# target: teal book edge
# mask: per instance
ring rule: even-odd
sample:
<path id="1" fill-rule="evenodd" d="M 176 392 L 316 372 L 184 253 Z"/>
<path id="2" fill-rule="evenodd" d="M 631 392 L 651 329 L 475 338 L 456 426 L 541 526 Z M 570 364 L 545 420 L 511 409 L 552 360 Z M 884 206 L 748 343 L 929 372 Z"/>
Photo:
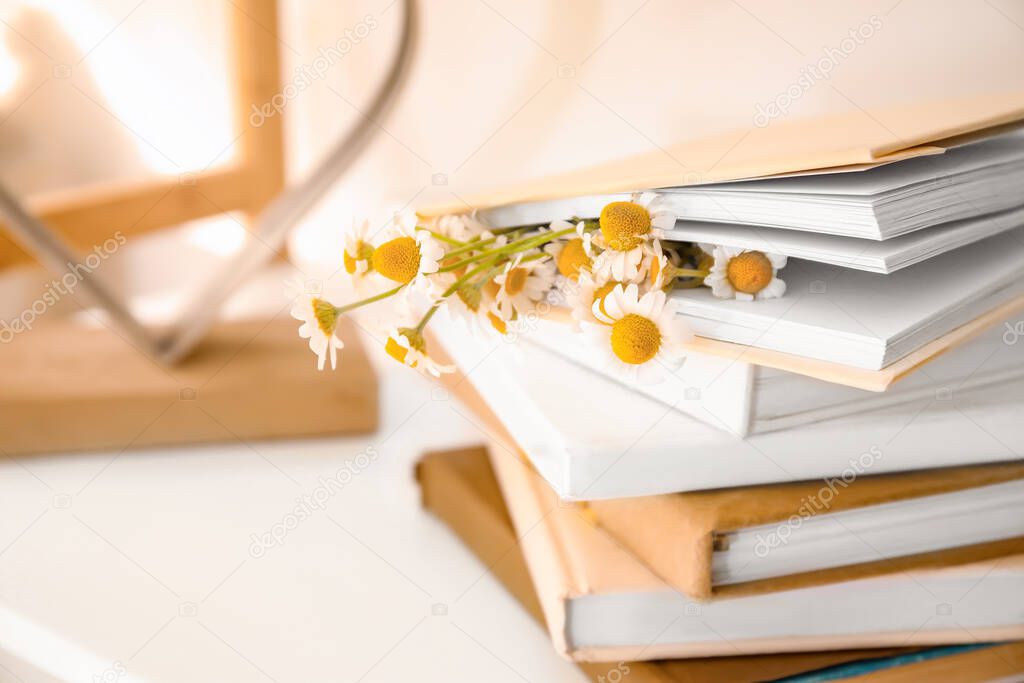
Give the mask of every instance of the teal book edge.
<path id="1" fill-rule="evenodd" d="M 998 643 L 974 644 L 936 647 L 911 653 L 856 661 L 824 668 L 815 671 L 778 679 L 773 683 L 825 683 L 831 681 L 837 681 L 878 671 L 900 667 L 916 663 L 994 646 Z"/>

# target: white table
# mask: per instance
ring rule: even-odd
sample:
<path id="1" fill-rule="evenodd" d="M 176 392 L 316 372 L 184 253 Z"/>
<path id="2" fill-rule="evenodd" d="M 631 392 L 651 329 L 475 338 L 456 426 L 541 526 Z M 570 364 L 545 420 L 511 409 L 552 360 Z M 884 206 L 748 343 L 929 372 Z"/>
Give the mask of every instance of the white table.
<path id="1" fill-rule="evenodd" d="M 483 442 L 476 427 L 459 414 L 467 412 L 437 388 L 373 350 L 382 385 L 382 427 L 368 438 L 259 443 L 51 456 L 0 461 L 0 681 L 299 681 L 584 681 L 582 674 L 555 654 L 546 635 L 441 523 L 421 509 L 411 466 L 425 449 Z M 379 456 L 301 521 L 285 520 L 299 500 L 371 447 Z M 251 540 L 285 521 L 294 527 L 261 554 Z M 344 381 L 340 372 L 323 381 Z"/>

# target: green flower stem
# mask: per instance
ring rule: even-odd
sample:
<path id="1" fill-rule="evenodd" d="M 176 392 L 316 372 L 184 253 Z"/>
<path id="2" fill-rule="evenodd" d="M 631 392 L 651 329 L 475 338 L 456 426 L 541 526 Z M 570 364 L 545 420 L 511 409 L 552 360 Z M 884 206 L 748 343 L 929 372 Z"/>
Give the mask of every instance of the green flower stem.
<path id="1" fill-rule="evenodd" d="M 490 261 L 482 263 L 455 281 L 442 295 L 442 302 L 453 295 L 460 287 L 468 282 L 479 273 L 490 267 L 488 271 L 471 286 L 479 290 L 504 269 L 503 259 L 508 260 L 507 256 L 499 255 Z M 440 301 L 428 310 L 415 329 L 421 333 L 434 314 L 440 307 Z M 535 254 L 522 259 L 522 263 L 545 258 L 547 254 Z"/>
<path id="2" fill-rule="evenodd" d="M 403 283 L 397 287 L 366 299 L 335 308 L 336 315 L 340 315 L 353 309 L 379 301 L 392 296 L 396 294 L 404 288 L 408 283 Z"/>
<path id="3" fill-rule="evenodd" d="M 502 247 L 476 255 L 468 257 L 455 263 L 440 269 L 439 272 L 449 272 L 490 257 L 508 255 L 517 253 L 541 246 L 562 236 L 575 232 L 576 228 L 569 228 L 559 231 L 530 236 L 510 243 Z M 450 252 L 445 256 L 451 256 Z"/>
<path id="4" fill-rule="evenodd" d="M 492 243 L 497 239 L 496 237 L 485 240 L 480 240 L 477 238 L 461 247 L 448 252 L 444 255 L 447 259 L 454 255 L 458 255 L 476 250 Z"/>
<path id="5" fill-rule="evenodd" d="M 687 269 L 675 269 L 675 277 L 680 278 L 687 278 L 691 277 L 700 278 L 704 278 L 708 276 L 710 271 L 705 270 Z"/>
<path id="6" fill-rule="evenodd" d="M 477 280 L 477 282 L 473 283 L 473 287 L 479 290 L 490 281 L 505 269 L 505 265 L 499 259 L 497 264 L 485 273 L 484 276 Z"/>
<path id="7" fill-rule="evenodd" d="M 451 238 L 440 233 L 432 230 L 426 230 L 429 234 L 440 241 L 444 242 L 448 244 L 460 247 L 465 247 L 467 243 Z"/>
<path id="8" fill-rule="evenodd" d="M 453 295 L 461 286 L 465 284 L 476 275 L 488 267 L 493 266 L 493 262 L 481 264 L 458 279 L 442 294 L 442 301 Z M 421 333 L 429 321 L 440 307 L 441 301 L 431 307 L 414 329 L 419 333 Z"/>
<path id="9" fill-rule="evenodd" d="M 446 253 L 446 257 L 448 257 L 472 251 L 492 243 L 496 241 L 497 237 L 481 240 L 479 236 L 467 242 L 458 242 L 459 248 Z M 511 234 L 523 230 L 523 227 L 511 227 L 491 230 L 490 232 L 498 236 L 507 234 Z M 440 238 L 444 241 L 448 241 L 452 238 L 445 238 L 432 231 L 428 231 L 433 235 Z"/>

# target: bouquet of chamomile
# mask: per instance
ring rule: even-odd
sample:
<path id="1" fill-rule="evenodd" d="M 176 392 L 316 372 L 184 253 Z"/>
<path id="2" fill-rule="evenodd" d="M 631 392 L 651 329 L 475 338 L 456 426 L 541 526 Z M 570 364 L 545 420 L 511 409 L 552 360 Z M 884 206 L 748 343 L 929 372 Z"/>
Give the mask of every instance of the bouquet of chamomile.
<path id="1" fill-rule="evenodd" d="M 715 297 L 751 300 L 783 296 L 786 286 L 777 273 L 787 263 L 784 256 L 706 244 L 661 241 L 655 234 L 675 227 L 676 216 L 666 210 L 656 193 L 645 193 L 605 205 L 597 218 L 573 218 L 545 224 L 491 229 L 471 215 L 451 215 L 424 221 L 411 214 L 397 214 L 379 237 L 369 235 L 367 222 L 347 232 L 341 270 L 353 280 L 352 291 L 372 294 L 344 304 L 307 294 L 297 296 L 291 312 L 323 369 L 327 360 L 336 368 L 337 353 L 345 344 L 336 334 L 340 317 L 360 307 L 386 305 L 393 314 L 385 344 L 385 352 L 401 364 L 436 377 L 455 370 L 431 357 L 425 332 L 439 310 L 484 334 L 512 335 L 520 324 L 559 309 L 571 309 L 564 318 L 603 359 L 611 371 L 628 381 L 655 383 L 682 364 L 690 332 L 684 318 L 676 314 L 672 291 L 707 286 Z"/>

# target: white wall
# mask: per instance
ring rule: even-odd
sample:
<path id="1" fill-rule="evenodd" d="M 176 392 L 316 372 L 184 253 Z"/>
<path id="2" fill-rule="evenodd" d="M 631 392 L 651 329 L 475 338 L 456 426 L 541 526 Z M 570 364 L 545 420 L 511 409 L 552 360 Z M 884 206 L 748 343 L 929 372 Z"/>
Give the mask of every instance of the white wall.
<path id="1" fill-rule="evenodd" d="M 358 211 L 463 195 L 475 189 L 639 151 L 730 128 L 751 126 L 757 108 L 782 94 L 831 49 L 850 48 L 849 33 L 867 23 L 866 38 L 847 55 L 831 52 L 835 65 L 828 79 L 815 82 L 794 101 L 788 116 L 806 116 L 919 98 L 940 98 L 970 92 L 1024 87 L 1024 3 L 926 0 L 831 2 L 625 0 L 603 1 L 429 0 L 420 3 L 424 19 L 412 85 L 357 173 L 335 193 L 330 210 L 308 227 L 300 242 L 334 247 L 332 214 L 353 207 Z M 287 106 L 295 171 L 300 171 L 359 115 L 345 100 L 364 105 L 394 43 L 400 7 L 389 0 L 339 3 L 324 0 L 286 0 L 288 41 L 302 50 L 302 56 L 285 51 L 292 67 L 306 62 L 319 46 L 331 45 L 366 14 L 377 16 L 381 27 L 358 45 L 319 82 Z M 434 173 L 447 174 L 447 187 L 430 183 Z"/>

